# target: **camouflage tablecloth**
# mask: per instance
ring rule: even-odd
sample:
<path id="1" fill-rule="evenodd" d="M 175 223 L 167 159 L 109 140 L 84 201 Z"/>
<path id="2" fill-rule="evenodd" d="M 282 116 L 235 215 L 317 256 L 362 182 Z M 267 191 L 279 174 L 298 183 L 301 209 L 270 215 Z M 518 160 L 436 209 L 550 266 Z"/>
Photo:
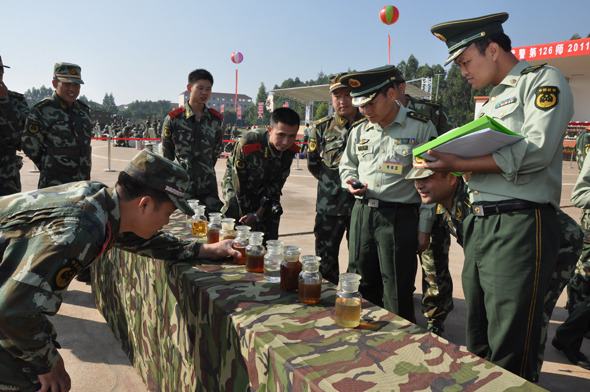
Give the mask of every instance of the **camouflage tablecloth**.
<path id="1" fill-rule="evenodd" d="M 93 287 L 97 305 L 133 364 L 144 379 L 150 391 L 243 391 L 247 390 L 328 391 L 502 391 L 506 390 L 535 391 L 542 389 L 405 320 L 367 302 L 363 302 L 362 325 L 355 329 L 345 329 L 333 323 L 333 315 L 336 287 L 328 283 L 323 286 L 321 302 L 317 305 L 304 305 L 298 302 L 296 294 L 282 292 L 277 284 L 264 281 L 262 274 L 247 273 L 244 267 L 226 263 L 195 265 L 165 263 L 112 248 L 100 262 L 95 263 Z M 175 216 L 168 229 L 176 234 L 186 235 L 181 217 Z"/>

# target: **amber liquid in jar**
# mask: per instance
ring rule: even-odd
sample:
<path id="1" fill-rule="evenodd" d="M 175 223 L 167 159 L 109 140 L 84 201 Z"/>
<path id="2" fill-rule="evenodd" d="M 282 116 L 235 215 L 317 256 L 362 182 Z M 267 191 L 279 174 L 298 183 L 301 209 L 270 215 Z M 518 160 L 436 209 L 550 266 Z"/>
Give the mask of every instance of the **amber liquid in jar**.
<path id="1" fill-rule="evenodd" d="M 216 243 L 219 242 L 219 231 L 213 231 L 209 230 L 207 233 L 207 243 L 210 244 Z"/>
<path id="2" fill-rule="evenodd" d="M 246 254 L 246 270 L 249 272 L 261 273 L 264 272 L 264 255 L 257 255 L 255 256 Z"/>
<path id="3" fill-rule="evenodd" d="M 195 220 L 192 223 L 192 234 L 195 236 L 199 237 L 203 237 L 206 235 L 207 231 L 207 221 Z"/>
<path id="4" fill-rule="evenodd" d="M 280 287 L 282 291 L 296 292 L 298 289 L 298 282 L 299 274 L 302 269 L 302 264 L 298 261 L 293 262 L 285 261 L 281 264 L 280 273 Z"/>
<path id="5" fill-rule="evenodd" d="M 354 328 L 358 326 L 360 322 L 361 304 L 361 300 L 358 298 L 336 298 L 335 307 L 335 312 L 334 317 L 335 323 L 343 327 L 350 328 Z"/>
<path id="6" fill-rule="evenodd" d="M 320 302 L 321 296 L 321 283 L 317 284 L 304 284 L 299 281 L 298 288 L 298 293 L 299 301 L 305 304 L 316 304 Z"/>
<path id="7" fill-rule="evenodd" d="M 245 265 L 246 263 L 245 247 L 236 247 L 233 245 L 232 244 L 233 249 L 238 250 L 241 254 L 240 258 L 235 258 L 234 256 L 233 262 L 236 264 Z"/>

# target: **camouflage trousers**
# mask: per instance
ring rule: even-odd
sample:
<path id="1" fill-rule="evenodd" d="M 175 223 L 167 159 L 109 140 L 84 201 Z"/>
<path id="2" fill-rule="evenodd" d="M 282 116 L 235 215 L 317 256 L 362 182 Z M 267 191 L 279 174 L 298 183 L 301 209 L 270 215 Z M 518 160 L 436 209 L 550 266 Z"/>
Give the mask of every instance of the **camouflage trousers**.
<path id="1" fill-rule="evenodd" d="M 453 287 L 452 279 L 449 270 L 449 262 L 450 232 L 447 224 L 439 213 L 437 215 L 431 231 L 430 246 L 421 254 L 420 258 L 423 272 L 422 277 L 422 311 L 428 322 L 430 328 L 431 326 L 444 331 L 444 322 L 447 316 L 454 308 L 452 295 Z"/>
<path id="2" fill-rule="evenodd" d="M 21 192 L 21 187 L 20 174 L 19 172 L 23 165 L 21 156 L 16 155 L 4 155 L 0 157 L 0 197 Z"/>
<path id="3" fill-rule="evenodd" d="M 339 278 L 339 255 L 340 245 L 345 232 L 346 233 L 347 242 L 350 224 L 350 216 L 341 216 L 329 215 L 317 213 L 316 215 L 314 228 L 315 242 L 315 247 L 316 255 L 321 257 L 320 268 L 320 272 L 325 279 L 337 285 Z"/>
<path id="4" fill-rule="evenodd" d="M 548 289 L 544 298 L 543 318 L 539 356 L 536 375 L 533 379 L 538 380 L 540 374 L 543 361 L 548 328 L 552 313 L 559 298 L 563 290 L 572 277 L 577 262 L 582 252 L 583 240 L 583 233 L 579 225 L 569 215 L 558 209 L 557 216 L 560 227 L 560 244 L 558 254 L 558 258 L 549 283 Z"/>

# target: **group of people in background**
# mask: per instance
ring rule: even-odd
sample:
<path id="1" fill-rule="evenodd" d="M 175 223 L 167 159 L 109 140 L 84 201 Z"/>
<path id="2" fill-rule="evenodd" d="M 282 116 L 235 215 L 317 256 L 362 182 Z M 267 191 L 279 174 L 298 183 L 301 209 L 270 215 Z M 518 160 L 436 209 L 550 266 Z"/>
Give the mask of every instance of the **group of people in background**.
<path id="1" fill-rule="evenodd" d="M 348 271 L 362 276 L 360 291 L 364 298 L 415 323 L 413 296 L 418 259 L 423 269 L 422 309 L 431 332 L 443 335 L 445 318 L 453 309 L 449 254 L 451 233 L 464 248 L 463 288 L 467 306 L 467 350 L 533 382 L 539 379 L 549 320 L 557 300 L 579 260 L 579 276 L 590 271 L 581 258 L 583 233 L 578 225 L 559 209 L 562 163 L 561 143 L 573 112 L 573 95 L 562 73 L 549 66 L 532 66 L 512 55 L 510 39 L 501 28 L 509 14 L 501 13 L 439 24 L 430 30 L 450 48 L 446 63 L 455 62 L 474 89 L 493 84 L 490 98 L 478 115 L 487 115 L 527 138 L 490 155 L 468 159 L 451 154 L 428 152 L 436 161 L 414 161 L 412 150 L 452 128 L 439 102 L 416 99 L 405 94 L 406 81 L 394 65 L 334 75 L 329 87 L 334 113 L 306 128 L 308 169 L 318 181 L 314 230 L 316 254 L 321 257 L 321 274 L 336 285 L 340 269 L 338 257 L 341 242 L 346 234 L 349 250 Z M 43 327 L 44 342 L 28 347 L 22 343 L 29 335 L 15 330 L 9 318 L 0 317 L 0 363 L 16 361 L 15 369 L 28 369 L 18 381 L 0 376 L 0 385 L 52 385 L 52 391 L 68 390 L 66 373 L 44 314 L 55 313 L 70 280 L 108 247 L 115 245 L 160 257 L 159 230 L 176 207 L 189 215 L 193 212 L 185 200 L 196 199 L 209 212 L 219 212 L 264 233 L 264 240 L 278 239 L 282 191 L 295 155 L 301 152 L 295 143 L 302 119 L 293 109 L 281 107 L 272 111 L 270 128 L 256 128 L 239 135 L 227 161 L 219 195 L 215 168 L 227 130 L 221 113 L 207 106 L 214 80 L 209 71 L 200 68 L 188 74 L 189 101 L 166 116 L 158 132 L 156 122 L 143 124 L 141 132 L 153 127 L 162 140 L 162 157 L 143 150 L 121 174 L 115 189 L 90 182 L 92 122 L 88 106 L 77 99 L 82 81 L 79 65 L 59 62 L 54 66 L 53 95 L 29 109 L 22 95 L 8 91 L 0 78 L 0 123 L 3 141 L 0 151 L 0 196 L 21 192 L 18 171 L 23 163 L 16 150 L 22 149 L 40 170 L 39 190 L 0 199 L 0 245 L 3 267 L 0 277 L 0 294 L 11 293 L 0 301 L 0 315 L 10 304 L 16 279 L 22 283 L 22 269 L 52 286 L 41 288 L 57 298 L 49 310 L 41 311 L 43 304 L 35 304 Z M 75 257 L 64 257 L 65 249 L 56 249 L 61 261 L 42 273 L 36 268 L 56 261 L 26 253 L 34 262 L 5 270 L 4 263 L 26 245 L 3 244 L 10 235 L 25 242 L 9 225 L 19 218 L 21 234 L 47 222 L 35 214 L 44 204 L 25 209 L 25 218 L 16 211 L 32 199 L 60 200 L 63 191 L 74 206 L 53 215 L 62 217 L 77 214 L 92 205 L 94 240 L 74 234 L 74 241 L 90 241 L 96 248 L 89 252 L 74 247 Z M 581 338 L 590 324 L 586 292 L 577 304 L 568 305 L 576 320 L 576 340 L 572 332 L 558 333 L 551 343 L 574 364 L 590 369 L 590 361 L 580 352 Z M 173 260 L 229 256 L 232 252 L 226 242 L 211 248 L 174 240 L 165 244 L 178 251 L 164 257 Z M 587 175 L 582 175 L 575 189 L 576 199 L 585 200 L 590 193 Z M 137 235 L 130 245 L 115 234 L 128 231 Z M 130 124 L 119 123 L 121 136 L 132 135 Z M 33 245 L 41 250 L 51 246 L 41 240 Z M 147 231 L 130 222 L 149 222 Z M 63 218 L 64 233 L 74 229 Z"/>

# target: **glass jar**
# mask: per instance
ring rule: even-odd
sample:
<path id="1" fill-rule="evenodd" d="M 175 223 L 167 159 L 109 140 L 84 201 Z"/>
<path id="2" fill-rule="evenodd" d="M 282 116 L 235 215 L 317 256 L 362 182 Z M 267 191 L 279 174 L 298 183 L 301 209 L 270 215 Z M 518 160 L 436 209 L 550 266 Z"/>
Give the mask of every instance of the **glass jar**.
<path id="1" fill-rule="evenodd" d="M 188 201 L 189 206 L 195 211 L 196 214 L 196 208 L 199 204 L 199 200 L 193 199 Z M 187 213 L 186 218 L 186 226 L 192 233 L 192 216 L 189 216 Z"/>
<path id="2" fill-rule="evenodd" d="M 238 258 L 234 257 L 233 261 L 235 264 L 246 265 L 246 260 L 245 251 L 247 246 L 249 242 L 248 239 L 249 235 L 250 227 L 245 225 L 241 225 L 236 227 L 236 238 L 233 240 L 232 247 L 240 252 L 241 256 Z"/>
<path id="3" fill-rule="evenodd" d="M 291 292 L 296 292 L 298 288 L 298 278 L 302 268 L 301 262 L 299 260 L 301 249 L 296 246 L 284 246 L 284 259 L 281 264 L 280 271 L 280 286 L 281 290 Z"/>
<path id="4" fill-rule="evenodd" d="M 250 232 L 249 243 L 246 248 L 246 270 L 249 272 L 262 273 L 264 270 L 264 258 L 266 251 L 262 244 L 264 233 L 262 232 Z"/>
<path id="5" fill-rule="evenodd" d="M 209 222 L 207 228 L 207 244 L 211 244 L 219 242 L 220 238 L 221 222 L 222 214 L 217 212 L 215 213 L 209 213 Z"/>
<path id="6" fill-rule="evenodd" d="M 198 205 L 195 209 L 195 214 L 192 218 L 192 234 L 199 239 L 205 239 L 207 231 L 207 219 L 205 215 L 205 210 L 206 206 L 202 205 Z"/>
<path id="7" fill-rule="evenodd" d="M 348 328 L 354 328 L 358 326 L 360 322 L 361 304 L 362 297 L 358 290 L 360 284 L 361 276 L 353 273 L 344 273 L 339 275 L 339 289 L 336 296 L 334 318 L 336 324 Z"/>
<path id="8" fill-rule="evenodd" d="M 236 232 L 234 228 L 235 223 L 235 219 L 233 218 L 224 218 L 222 219 L 221 220 L 221 229 L 219 233 L 220 241 L 227 239 L 235 239 L 236 237 Z"/>
<path id="9" fill-rule="evenodd" d="M 283 250 L 283 241 L 279 240 L 266 240 L 267 249 L 267 253 L 264 257 L 264 276 L 267 281 L 276 283 L 280 281 L 280 266 L 284 259 Z"/>
<path id="10" fill-rule="evenodd" d="M 298 295 L 299 301 L 305 304 L 317 304 L 321 298 L 321 289 L 322 277 L 319 271 L 319 267 L 321 258 L 314 255 L 305 255 L 301 257 L 302 270 L 299 274 L 298 281 Z"/>

